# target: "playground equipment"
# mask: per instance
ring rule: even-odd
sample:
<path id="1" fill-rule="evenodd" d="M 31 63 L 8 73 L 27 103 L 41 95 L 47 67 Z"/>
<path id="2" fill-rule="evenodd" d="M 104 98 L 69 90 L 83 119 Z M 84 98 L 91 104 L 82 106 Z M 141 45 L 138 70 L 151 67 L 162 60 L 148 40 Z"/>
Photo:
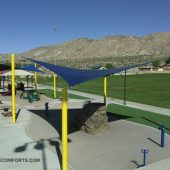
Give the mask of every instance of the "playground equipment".
<path id="1" fill-rule="evenodd" d="M 164 125 L 160 125 L 159 129 L 161 130 L 161 145 L 160 146 L 164 148 L 165 144 L 165 129 Z"/>
<path id="2" fill-rule="evenodd" d="M 48 116 L 49 116 L 49 109 L 48 102 L 46 102 L 45 105 L 45 115 Z"/>
<path id="3" fill-rule="evenodd" d="M 143 153 L 143 164 L 138 167 L 141 167 L 146 166 L 146 155 L 149 151 L 147 149 L 143 149 L 142 148 L 141 153 Z"/>

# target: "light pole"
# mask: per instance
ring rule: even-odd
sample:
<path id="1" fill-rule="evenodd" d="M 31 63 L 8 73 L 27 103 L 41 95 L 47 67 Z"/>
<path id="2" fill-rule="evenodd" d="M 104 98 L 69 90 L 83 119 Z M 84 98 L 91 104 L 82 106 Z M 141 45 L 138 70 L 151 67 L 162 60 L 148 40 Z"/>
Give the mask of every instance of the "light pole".
<path id="1" fill-rule="evenodd" d="M 57 36 L 56 31 L 57 33 L 57 28 L 55 27 L 51 28 L 54 30 L 55 35 L 56 37 Z M 56 57 L 54 54 L 55 62 L 55 66 L 56 64 Z M 55 37 L 55 46 L 56 44 L 56 40 L 57 38 Z M 56 55 L 56 46 L 55 48 L 55 53 Z"/>
<path id="2" fill-rule="evenodd" d="M 54 93 L 53 96 L 55 100 L 57 96 L 56 91 L 57 90 L 56 87 L 56 75 L 54 73 L 53 78 L 54 90 L 53 91 Z M 56 35 L 57 28 L 55 26 L 53 29 Z M 55 62 L 55 66 L 56 64 L 56 56 L 54 54 L 55 61 L 54 59 Z M 56 52 L 56 47 L 55 48 L 55 54 Z M 54 44 L 56 45 L 56 43 Z M 55 39 L 56 39 L 56 38 L 55 37 Z"/>

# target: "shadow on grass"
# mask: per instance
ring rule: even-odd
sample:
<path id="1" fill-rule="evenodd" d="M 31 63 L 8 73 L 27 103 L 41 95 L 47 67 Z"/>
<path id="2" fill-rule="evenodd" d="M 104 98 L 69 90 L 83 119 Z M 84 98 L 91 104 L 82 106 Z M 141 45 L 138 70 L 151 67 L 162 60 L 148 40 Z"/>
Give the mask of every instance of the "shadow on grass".
<path id="1" fill-rule="evenodd" d="M 129 116 L 121 115 L 116 113 L 108 112 L 107 111 L 108 120 L 109 122 L 121 120 L 122 119 L 127 119 L 132 117 Z"/>
<path id="2" fill-rule="evenodd" d="M 160 127 L 162 124 L 163 123 L 158 123 L 151 120 L 145 117 L 141 117 L 145 120 L 146 120 L 151 123 Z M 170 131 L 170 129 L 164 126 L 166 130 Z"/>
<path id="3" fill-rule="evenodd" d="M 49 98 L 53 99 L 54 97 L 52 92 L 50 93 L 49 91 L 49 93 L 41 91 L 37 91 L 41 94 L 39 95 L 43 95 Z"/>

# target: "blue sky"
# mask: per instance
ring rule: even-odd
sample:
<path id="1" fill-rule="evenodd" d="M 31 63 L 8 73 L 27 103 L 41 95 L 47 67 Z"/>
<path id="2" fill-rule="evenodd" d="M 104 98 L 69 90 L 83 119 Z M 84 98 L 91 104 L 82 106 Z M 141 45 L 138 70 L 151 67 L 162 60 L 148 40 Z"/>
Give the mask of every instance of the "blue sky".
<path id="1" fill-rule="evenodd" d="M 26 51 L 40 46 L 58 44 L 77 38 L 84 37 L 97 39 L 102 38 L 108 35 L 127 35 L 144 36 L 142 35 L 158 32 L 170 32 L 170 0 L 0 0 L 0 53 L 9 53 L 13 52 L 18 53 Z M 57 27 L 57 31 L 55 33 L 52 27 Z"/>

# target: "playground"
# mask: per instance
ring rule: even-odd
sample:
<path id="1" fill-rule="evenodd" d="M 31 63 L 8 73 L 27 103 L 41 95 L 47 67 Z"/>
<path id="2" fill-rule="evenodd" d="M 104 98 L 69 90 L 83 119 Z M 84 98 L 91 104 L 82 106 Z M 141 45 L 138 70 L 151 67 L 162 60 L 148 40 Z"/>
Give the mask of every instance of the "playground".
<path id="1" fill-rule="evenodd" d="M 36 85 L 34 90 L 40 94 L 40 99 L 31 101 L 23 98 L 15 94 L 15 71 L 13 66 L 13 73 L 11 77 L 12 83 L 12 103 L 11 96 L 1 95 L 0 99 L 2 103 L 0 105 L 2 114 L 5 108 L 9 108 L 9 112 L 13 115 L 5 117 L 0 113 L 1 123 L 0 127 L 1 135 L 0 141 L 9 147 L 1 146 L 1 158 L 35 158 L 40 160 L 37 162 L 24 164 L 25 168 L 30 170 L 37 169 L 50 170 L 54 169 L 71 170 L 99 170 L 97 169 L 106 170 L 114 169 L 117 170 L 132 170 L 138 168 L 147 168 L 151 163 L 151 169 L 156 163 L 159 168 L 159 161 L 164 161 L 164 164 L 160 163 L 164 169 L 169 166 L 168 161 L 170 153 L 169 109 L 136 103 L 131 103 L 126 99 L 126 106 L 123 106 L 124 101 L 115 99 L 107 95 L 107 81 L 106 76 L 114 73 L 118 71 L 122 71 L 140 66 L 138 65 L 94 73 L 98 77 L 102 77 L 103 81 L 99 80 L 100 84 L 103 83 L 103 90 L 104 96 L 80 92 L 76 92 L 78 85 L 68 90 L 63 82 L 61 87 L 56 88 L 56 78 L 54 75 L 53 86 L 39 84 L 38 79 L 37 72 L 33 71 Z M 108 126 L 103 132 L 92 135 L 84 132 L 76 127 L 75 120 L 73 115 L 78 114 L 86 106 L 87 102 L 96 103 L 105 103 L 107 110 Z M 93 72 L 80 71 L 82 77 L 80 78 L 78 73 L 73 72 L 76 78 L 71 79 L 72 73 L 70 68 L 56 67 L 56 69 L 53 64 L 52 71 L 58 73 L 61 77 L 68 73 L 64 79 L 71 86 L 93 79 Z M 18 163 L 5 162 L 0 165 L 6 169 L 23 169 L 23 164 L 18 162 Z M 50 69 L 51 65 L 35 60 L 31 61 Z"/>
<path id="2" fill-rule="evenodd" d="M 170 154 L 170 139 L 169 135 L 166 135 L 165 148 L 160 147 L 160 130 L 152 128 L 148 126 L 138 124 L 127 121 L 125 116 L 119 117 L 116 115 L 112 115 L 109 119 L 109 129 L 101 134 L 94 135 L 86 134 L 80 131 L 74 131 L 74 133 L 69 133 L 68 138 L 68 159 L 69 157 L 68 165 L 69 169 L 80 169 L 84 170 L 89 169 L 114 169 L 115 166 L 117 170 L 127 169 L 128 170 L 135 169 L 143 163 L 143 155 L 140 150 L 146 148 L 150 151 L 147 155 L 147 164 L 150 164 L 169 158 Z M 17 158 L 24 157 L 32 157 L 40 159 L 41 162 L 29 164 L 24 164 L 26 168 L 32 170 L 36 168 L 46 170 L 54 168 L 58 170 L 61 168 L 61 159 L 62 155 L 61 148 L 62 143 L 60 138 L 59 131 L 61 128 L 61 101 L 57 101 L 50 99 L 48 100 L 50 109 L 49 112 L 49 117 L 45 116 L 43 101 L 45 102 L 47 98 L 41 100 L 41 106 L 39 101 L 34 102 L 30 105 L 24 108 L 22 103 L 16 107 L 21 109 L 18 114 L 17 122 L 14 129 L 11 123 L 11 117 L 5 117 L 1 116 L 1 124 L 0 129 L 2 137 L 0 141 L 6 143 L 7 149 L 1 144 L 1 157 L 11 158 L 12 157 Z M 82 105 L 85 100 L 70 99 L 68 103 L 71 110 L 69 108 L 69 117 L 74 110 L 81 109 Z M 5 165 L 5 169 L 23 169 L 22 163 L 17 163 L 16 168 L 10 163 L 1 164 L 2 169 Z M 4 106 L 10 104 L 10 101 L 3 103 Z M 73 129 L 70 121 L 69 129 Z M 39 149 L 35 149 L 37 145 L 40 145 Z M 10 140 L 11 137 L 14 140 Z M 59 107 L 55 110 L 58 105 Z M 29 102 L 24 100 L 24 102 Z"/>

